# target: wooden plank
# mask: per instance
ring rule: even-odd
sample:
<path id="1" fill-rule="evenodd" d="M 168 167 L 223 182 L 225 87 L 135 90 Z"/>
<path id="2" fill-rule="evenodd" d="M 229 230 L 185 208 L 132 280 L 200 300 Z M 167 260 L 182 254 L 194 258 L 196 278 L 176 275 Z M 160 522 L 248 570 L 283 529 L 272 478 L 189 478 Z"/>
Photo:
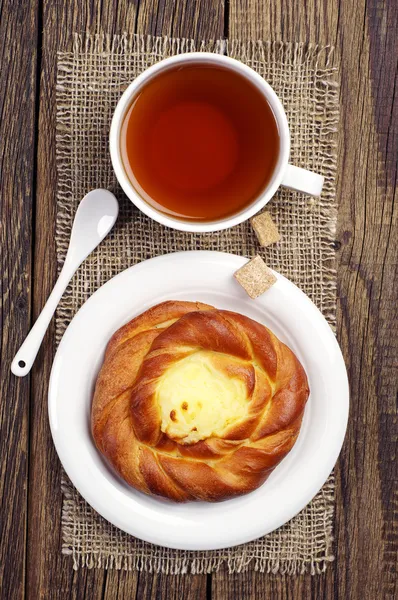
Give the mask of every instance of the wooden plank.
<path id="1" fill-rule="evenodd" d="M 32 396 L 29 507 L 27 570 L 27 595 L 34 600 L 38 598 L 67 598 L 102 597 L 106 581 L 106 571 L 81 569 L 74 574 L 70 557 L 61 556 L 61 527 L 60 523 L 62 503 L 60 488 L 60 465 L 50 435 L 47 412 L 47 399 L 48 383 L 54 352 L 54 325 L 49 328 L 32 374 Z M 43 0 L 42 26 L 43 32 L 40 89 L 39 133 L 38 142 L 35 273 L 35 283 L 33 293 L 33 306 L 35 316 L 39 313 L 53 287 L 56 277 L 55 220 L 56 203 L 55 118 L 56 53 L 58 49 L 70 47 L 74 31 L 84 32 L 87 28 L 93 32 L 134 30 L 136 15 L 136 5 L 126 1 L 95 4 L 87 0 Z"/>
<path id="2" fill-rule="evenodd" d="M 304 42 L 327 44 L 334 44 L 337 39 L 337 34 L 339 14 L 339 0 L 309 0 L 305 2 L 301 0 L 272 0 L 268 3 L 261 0 L 229 0 L 229 35 L 230 39 L 283 41 Z"/>
<path id="3" fill-rule="evenodd" d="M 156 574 L 140 573 L 138 583 L 136 596 L 137 600 L 186 600 L 202 600 L 206 599 L 206 575 L 170 575 Z"/>
<path id="4" fill-rule="evenodd" d="M 202 0 L 198 2 L 182 0 L 140 0 L 138 15 L 137 30 L 140 33 L 162 36 L 180 37 L 191 38 L 196 40 L 209 39 L 218 39 L 224 35 L 224 8 L 225 0 Z"/>
<path id="5" fill-rule="evenodd" d="M 226 568 L 212 577 L 212 598 L 227 600 L 231 599 L 236 600 L 293 600 L 300 599 L 307 600 L 311 599 L 334 598 L 334 591 L 332 579 L 324 575 L 308 577 L 261 573 L 250 571 L 237 575 L 228 575 Z"/>
<path id="6" fill-rule="evenodd" d="M 113 600 L 117 598 L 123 599 L 125 598 L 131 600 L 136 597 L 138 584 L 139 572 L 109 570 L 107 573 L 105 590 L 104 591 L 104 600 Z"/>
<path id="7" fill-rule="evenodd" d="M 397 538 L 393 512 L 395 471 L 392 462 L 397 429 L 393 367 L 391 356 L 386 361 L 386 352 L 397 351 L 396 291 L 398 286 L 397 258 L 390 243 L 397 235 L 394 201 L 397 164 L 392 164 L 391 142 L 397 149 L 398 118 L 393 113 L 394 92 L 390 77 L 396 80 L 398 50 L 396 34 L 398 23 L 398 6 L 374 1 L 341 7 L 339 41 L 342 64 L 342 83 L 341 87 L 342 115 L 341 164 L 338 190 L 340 202 L 338 239 L 341 243 L 339 277 L 339 337 L 348 366 L 351 391 L 351 416 L 346 444 L 340 460 L 340 498 L 336 531 L 337 559 L 347 563 L 338 580 L 339 594 L 356 598 L 396 597 L 397 589 L 391 593 L 391 573 L 397 558 Z"/>
<path id="8" fill-rule="evenodd" d="M 338 336 L 347 364 L 351 386 L 351 410 L 348 434 L 336 471 L 337 483 L 337 503 L 335 552 L 336 561 L 322 578 L 306 576 L 292 579 L 264 576 L 226 576 L 224 572 L 213 577 L 212 586 L 214 598 L 270 598 L 322 597 L 357 598 L 398 597 L 396 573 L 397 549 L 396 499 L 393 492 L 396 475 L 394 440 L 397 436 L 396 404 L 396 376 L 392 357 L 397 355 L 397 314 L 396 291 L 398 283 L 396 246 L 391 243 L 397 233 L 394 206 L 397 173 L 396 156 L 398 125 L 397 111 L 393 109 L 394 88 L 397 72 L 397 4 L 374 0 L 366 3 L 362 0 L 347 3 L 287 1 L 264 3 L 259 0 L 230 0 L 230 37 L 317 42 L 322 44 L 337 43 L 341 56 L 341 91 L 342 117 L 340 133 L 338 195 L 340 204 L 337 240 L 339 265 L 338 278 Z M 246 581 L 247 595 L 238 592 Z"/>
<path id="9" fill-rule="evenodd" d="M 0 315 L 0 454 L 1 458 L 0 481 L 1 514 L 0 523 L 0 597 L 10 599 L 23 597 L 25 589 L 25 571 L 28 463 L 27 459 L 29 447 L 29 407 L 30 377 L 19 379 L 11 374 L 10 365 L 14 355 L 29 330 L 31 317 L 32 223 L 34 196 L 34 173 L 36 89 L 36 74 L 38 22 L 38 5 L 36 1 L 15 4 L 10 0 L 1 3 L 0 36 L 0 148 L 0 270 L 1 274 L 0 293 L 1 310 Z"/>
<path id="10" fill-rule="evenodd" d="M 104 597 L 104 593 L 107 577 L 107 572 L 101 569 L 80 569 L 80 570 L 73 572 L 73 577 L 71 578 L 70 595 L 64 595 L 60 594 L 60 599 L 67 597 L 71 600 L 81 600 L 86 598 L 90 600 L 102 600 Z M 65 565 L 64 568 L 70 570 L 70 562 L 69 565 Z M 113 596 L 115 599 L 117 596 Z"/>

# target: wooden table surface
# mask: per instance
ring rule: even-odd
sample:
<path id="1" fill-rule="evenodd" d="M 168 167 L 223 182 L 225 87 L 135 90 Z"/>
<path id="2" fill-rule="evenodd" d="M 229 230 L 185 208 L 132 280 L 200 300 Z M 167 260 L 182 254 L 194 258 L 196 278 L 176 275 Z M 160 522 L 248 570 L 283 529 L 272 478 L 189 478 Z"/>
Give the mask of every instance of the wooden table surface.
<path id="1" fill-rule="evenodd" d="M 25 596 L 32 599 L 163 598 L 217 600 L 267 598 L 311 598 L 362 599 L 397 598 L 397 514 L 398 508 L 396 455 L 397 275 L 396 181 L 397 175 L 398 119 L 396 98 L 398 43 L 398 2 L 394 0 L 100 0 L 0 0 L 0 70 L 1 218 L 1 312 L 0 455 L 1 459 L 0 598 L 8 599 Z M 54 326 L 50 328 L 30 376 L 20 380 L 9 373 L 11 359 L 41 309 L 56 279 L 54 228 L 56 203 L 55 132 L 56 49 L 70 46 L 73 31 L 120 33 L 124 31 L 197 38 L 232 38 L 298 41 L 336 45 L 341 58 L 341 119 L 337 194 L 340 206 L 336 242 L 338 261 L 338 336 L 348 368 L 351 390 L 351 410 L 347 437 L 336 469 L 337 503 L 335 534 L 335 561 L 322 576 L 305 575 L 297 577 L 251 573 L 230 576 L 225 571 L 212 575 L 170 576 L 120 571 L 86 570 L 73 571 L 71 559 L 61 555 L 61 516 L 60 465 L 51 440 L 47 415 L 47 388 L 54 351 Z"/>

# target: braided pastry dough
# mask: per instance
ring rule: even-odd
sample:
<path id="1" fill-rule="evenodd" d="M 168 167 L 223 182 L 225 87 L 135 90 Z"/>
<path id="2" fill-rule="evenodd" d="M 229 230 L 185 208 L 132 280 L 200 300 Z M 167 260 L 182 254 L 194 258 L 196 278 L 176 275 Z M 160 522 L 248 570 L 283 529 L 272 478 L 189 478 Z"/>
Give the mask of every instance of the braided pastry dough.
<path id="1" fill-rule="evenodd" d="M 217 309 L 201 303 L 170 301 L 151 308 L 118 330 L 108 344 L 103 365 L 97 379 L 92 408 L 92 432 L 97 446 L 127 483 L 143 492 L 169 498 L 176 501 L 220 501 L 250 492 L 260 486 L 291 449 L 298 435 L 309 390 L 304 369 L 292 351 L 264 326 L 240 314 Z"/>

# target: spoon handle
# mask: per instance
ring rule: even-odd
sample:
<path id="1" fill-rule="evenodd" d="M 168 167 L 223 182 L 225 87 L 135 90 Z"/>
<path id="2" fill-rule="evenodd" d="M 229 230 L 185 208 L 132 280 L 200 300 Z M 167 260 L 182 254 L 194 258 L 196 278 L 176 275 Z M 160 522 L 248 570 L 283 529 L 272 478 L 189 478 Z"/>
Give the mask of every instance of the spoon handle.
<path id="1" fill-rule="evenodd" d="M 57 306 L 69 282 L 79 265 L 71 266 L 67 258 L 58 279 L 44 307 L 32 328 L 14 358 L 11 365 L 11 370 L 13 374 L 19 377 L 27 376 L 31 369 L 49 324 Z"/>

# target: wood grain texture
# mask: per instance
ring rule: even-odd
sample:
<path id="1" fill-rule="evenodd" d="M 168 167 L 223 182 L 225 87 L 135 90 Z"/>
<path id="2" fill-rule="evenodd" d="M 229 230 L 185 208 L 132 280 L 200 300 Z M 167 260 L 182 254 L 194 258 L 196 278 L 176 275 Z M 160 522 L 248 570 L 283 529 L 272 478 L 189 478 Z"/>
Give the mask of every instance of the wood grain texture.
<path id="1" fill-rule="evenodd" d="M 140 575 L 138 572 L 121 571 L 111 570 L 106 574 L 106 579 L 103 598 L 106 600 L 113 600 L 117 598 L 135 599 L 137 595 L 138 583 Z"/>
<path id="2" fill-rule="evenodd" d="M 199 40 L 206 39 L 217 39 L 224 36 L 224 6 L 225 0 L 203 0 L 197 1 L 175 0 L 171 1 L 165 0 L 140 0 L 137 25 L 137 32 L 141 33 L 161 36 L 182 37 Z"/>
<path id="3" fill-rule="evenodd" d="M 70 559 L 61 555 L 61 528 L 60 523 L 62 504 L 60 489 L 60 465 L 52 442 L 47 415 L 47 400 L 48 384 L 54 352 L 54 329 L 51 325 L 32 371 L 32 393 L 30 470 L 27 569 L 27 596 L 33 600 L 40 598 L 85 598 L 87 589 L 90 598 L 101 597 L 106 581 L 106 572 L 82 570 L 78 573 L 72 573 Z M 39 129 L 37 155 L 37 192 L 36 213 L 33 304 L 34 315 L 39 314 L 55 282 L 57 270 L 55 240 L 56 180 L 55 147 L 55 113 L 56 53 L 58 48 L 71 46 L 71 32 L 88 30 L 95 32 L 101 30 L 110 31 L 125 30 L 128 25 L 134 31 L 136 16 L 136 6 L 129 2 L 119 2 L 116 11 L 113 3 L 105 2 L 101 6 L 97 3 L 69 0 L 43 1 L 41 9 L 42 37 L 41 43 L 42 49 L 40 66 Z"/>
<path id="4" fill-rule="evenodd" d="M 396 196 L 397 105 L 393 108 L 394 89 L 390 77 L 397 78 L 397 10 L 392 13 L 387 2 L 356 3 L 342 7 L 340 18 L 339 44 L 341 56 L 342 80 L 341 92 L 342 110 L 339 181 L 338 190 L 340 201 L 338 239 L 341 244 L 338 285 L 339 305 L 339 336 L 348 367 L 351 391 L 351 416 L 347 438 L 340 462 L 340 499 L 337 513 L 336 546 L 338 560 L 348 560 L 350 568 L 341 573 L 338 583 L 342 595 L 356 597 L 396 597 L 398 591 L 390 577 L 397 560 L 397 532 L 392 508 L 398 472 L 391 462 L 396 450 L 397 429 L 396 410 L 393 406 L 397 380 L 390 356 L 389 365 L 384 352 L 397 350 L 396 292 L 398 283 L 396 244 L 391 245 L 392 240 L 397 239 Z M 395 166 L 392 174 L 390 141 L 382 135 L 383 122 L 388 137 L 395 138 Z M 385 384 L 388 390 L 389 401 L 385 397 Z"/>
<path id="5" fill-rule="evenodd" d="M 334 598 L 336 590 L 333 578 L 326 575 L 310 576 L 295 576 L 267 574 L 263 574 L 253 571 L 242 574 L 231 576 L 225 570 L 212 576 L 212 598 L 226 600 L 232 599 L 237 600 L 272 600 L 276 599 L 287 600 L 317 600 Z"/>
<path id="6" fill-rule="evenodd" d="M 30 378 L 18 379 L 10 374 L 11 360 L 29 329 L 31 316 L 32 232 L 34 193 L 34 157 L 36 93 L 37 15 L 37 4 L 33 1 L 28 4 L 15 4 L 9 0 L 0 2 L 0 172 L 0 263 L 1 273 L 0 296 L 0 444 L 0 500 L 1 506 L 0 529 L 0 597 L 9 599 L 23 596 L 25 589 L 25 575 L 29 426 L 29 406 Z"/>
<path id="7" fill-rule="evenodd" d="M 2 112 L 0 127 L 2 185 L 0 238 L 2 245 L 2 315 L 0 435 L 2 519 L 0 523 L 0 598 L 132 598 L 243 599 L 287 598 L 368 599 L 397 597 L 397 514 L 398 510 L 396 457 L 397 421 L 396 402 L 397 310 L 397 227 L 396 196 L 398 129 L 396 90 L 398 47 L 398 3 L 386 0 L 269 0 L 134 0 L 44 0 L 1 2 L 0 51 L 2 59 L 0 101 Z M 336 560 L 323 576 L 290 577 L 251 573 L 230 576 L 224 571 L 212 576 L 170 576 L 120 571 L 86 570 L 72 571 L 70 558 L 60 555 L 61 519 L 60 468 L 50 435 L 47 414 L 47 389 L 54 349 L 54 330 L 50 327 L 30 379 L 17 380 L 9 375 L 9 364 L 33 317 L 38 315 L 57 277 L 54 235 L 56 178 L 55 157 L 55 97 L 56 49 L 70 45 L 72 31 L 134 32 L 212 39 L 228 34 L 230 38 L 285 40 L 337 45 L 340 57 L 342 81 L 338 192 L 340 206 L 336 246 L 338 250 L 338 336 L 347 362 L 351 386 L 350 429 L 337 467 Z M 40 78 L 39 94 L 35 95 L 35 82 Z"/>
<path id="8" fill-rule="evenodd" d="M 167 600 L 180 600 L 184 599 L 195 600 L 206 600 L 206 576 L 194 575 L 170 575 L 156 574 L 140 573 L 139 576 L 136 596 L 137 600 L 162 600 L 167 598 Z"/>
<path id="9" fill-rule="evenodd" d="M 339 0 L 309 0 L 305 2 L 301 0 L 274 0 L 267 2 L 260 0 L 229 0 L 229 37 L 233 39 L 282 41 L 303 42 L 325 45 L 329 44 L 334 45 L 337 40 L 339 17 Z"/>

